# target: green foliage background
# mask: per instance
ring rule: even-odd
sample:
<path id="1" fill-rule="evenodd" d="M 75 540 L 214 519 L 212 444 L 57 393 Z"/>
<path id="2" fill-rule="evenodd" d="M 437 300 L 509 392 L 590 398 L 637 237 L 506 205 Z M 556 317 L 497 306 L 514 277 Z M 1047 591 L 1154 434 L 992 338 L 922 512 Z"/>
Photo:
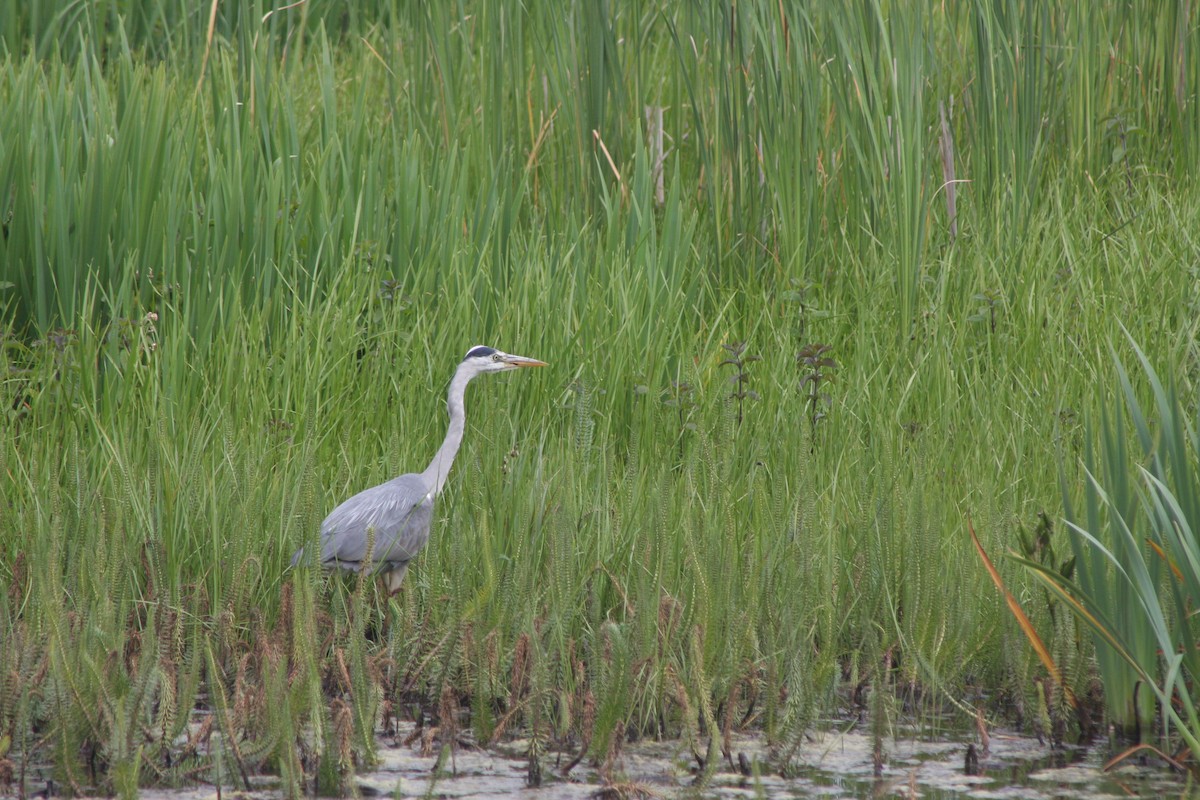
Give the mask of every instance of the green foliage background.
<path id="1" fill-rule="evenodd" d="M 371 759 L 377 716 L 422 701 L 447 725 L 463 703 L 481 740 L 526 725 L 538 740 L 579 742 L 601 761 L 624 730 L 694 738 L 738 724 L 760 725 L 783 752 L 815 719 L 839 711 L 861 685 L 890 686 L 916 710 L 989 708 L 1021 723 L 1040 671 L 969 548 L 966 514 L 997 552 L 1060 507 L 1058 468 L 1079 488 L 1084 419 L 1114 392 L 1109 348 L 1121 324 L 1188 387 L 1197 377 L 1200 12 L 1185 0 L 1082 4 L 997 0 L 837 3 L 306 3 L 278 10 L 258 2 L 126 1 L 0 4 L 0 307 L 3 311 L 0 574 L 0 728 L 18 758 L 50 762 L 66 786 L 131 787 L 272 768 L 292 787 L 325 768 L 328 781 Z M 456 360 L 476 342 L 551 361 L 551 368 L 471 387 L 468 436 L 425 551 L 392 604 L 369 584 L 288 572 L 287 561 L 340 498 L 426 463 L 443 435 L 443 392 Z M 1016 572 L 1010 577 L 1082 696 L 1089 679 L 1087 639 Z M 817 393 L 802 348 L 829 345 Z M 663 109 L 664 154 L 652 150 L 647 107 Z"/>

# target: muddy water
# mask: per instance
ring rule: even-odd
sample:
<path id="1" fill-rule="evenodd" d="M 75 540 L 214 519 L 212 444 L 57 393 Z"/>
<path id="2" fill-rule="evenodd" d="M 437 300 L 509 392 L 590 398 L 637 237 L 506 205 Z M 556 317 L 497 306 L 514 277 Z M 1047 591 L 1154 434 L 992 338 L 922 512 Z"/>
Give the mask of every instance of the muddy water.
<path id="1" fill-rule="evenodd" d="M 915 738 L 886 739 L 884 745 L 885 764 L 881 778 L 874 777 L 871 738 L 859 730 L 833 730 L 809 736 L 795 754 L 792 768 L 786 778 L 768 769 L 764 741 L 753 734 L 736 737 L 731 748 L 735 764 L 742 755 L 752 774 L 747 778 L 724 761 L 703 786 L 697 786 L 696 762 L 683 743 L 642 743 L 626 745 L 615 773 L 621 780 L 608 785 L 593 766 L 584 761 L 564 780 L 559 771 L 572 755 L 550 752 L 542 758 L 544 784 L 538 789 L 527 788 L 527 742 L 511 742 L 492 752 L 460 746 L 438 771 L 438 754 L 421 754 L 419 747 L 397 744 L 410 731 L 402 728 L 398 736 L 379 739 L 379 768 L 355 777 L 358 793 L 364 797 L 515 798 L 549 798 L 553 800 L 630 797 L 749 798 L 919 797 L 926 798 L 1111 798 L 1181 796 L 1188 792 L 1187 784 L 1158 766 L 1126 765 L 1105 774 L 1100 753 L 1079 748 L 1053 753 L 1035 740 L 1015 734 L 992 733 L 987 754 L 979 753 L 979 775 L 965 774 L 966 740 L 921 741 Z M 150 800 L 196 800 L 216 797 L 215 788 L 142 792 Z M 224 797 L 272 798 L 280 795 L 270 778 L 261 778 L 252 793 L 227 787 Z"/>

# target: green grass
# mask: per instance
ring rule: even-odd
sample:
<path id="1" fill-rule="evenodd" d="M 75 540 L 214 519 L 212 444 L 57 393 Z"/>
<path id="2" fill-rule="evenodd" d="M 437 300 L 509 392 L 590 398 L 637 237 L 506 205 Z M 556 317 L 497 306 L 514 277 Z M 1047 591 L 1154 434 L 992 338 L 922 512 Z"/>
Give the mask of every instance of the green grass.
<path id="1" fill-rule="evenodd" d="M 1159 746 L 1160 757 L 1179 741 L 1194 758 L 1200 750 L 1200 723 L 1190 691 L 1198 669 L 1192 608 L 1200 591 L 1200 561 L 1194 532 L 1200 516 L 1200 494 L 1197 490 L 1197 431 L 1174 383 L 1165 386 L 1136 343 L 1130 342 L 1152 396 L 1156 417 L 1153 430 L 1122 360 L 1115 357 L 1123 398 L 1113 413 L 1103 412 L 1098 431 L 1101 447 L 1088 449 L 1085 462 L 1088 475 L 1083 516 L 1076 513 L 1069 494 L 1063 499 L 1075 558 L 1067 574 L 1028 559 L 1023 561 L 1076 616 L 1088 625 L 1096 639 L 1097 660 L 1112 724 L 1131 729 L 1138 748 Z M 1128 413 L 1145 462 L 1131 460 L 1125 430 Z M 1164 730 L 1154 730 L 1155 715 L 1161 710 Z"/>
<path id="2" fill-rule="evenodd" d="M 3 310 L 0 566 L 0 737 L 15 765 L 51 764 L 61 786 L 130 792 L 140 783 L 241 782 L 240 771 L 274 770 L 292 791 L 317 777 L 331 789 L 372 756 L 375 719 L 421 702 L 446 726 L 464 704 L 480 740 L 526 727 L 552 748 L 582 742 L 602 764 L 624 730 L 689 738 L 703 754 L 708 734 L 748 719 L 786 753 L 808 725 L 882 686 L 927 711 L 990 692 L 989 713 L 1030 724 L 1041 670 L 974 556 L 964 526 L 969 512 L 990 550 L 1015 546 L 1019 529 L 1061 514 L 1060 462 L 1071 493 L 1083 497 L 1084 419 L 1113 399 L 1118 383 L 1107 349 L 1123 325 L 1186 388 L 1196 384 L 1199 77 L 1194 67 L 1200 31 L 1188 4 L 1128 3 L 1083 15 L 1071 6 L 1006 2 L 815 4 L 780 4 L 359 4 L 348 18 L 327 2 L 275 13 L 253 2 L 221 3 L 210 43 L 206 5 L 158 0 L 66 5 L 49 17 L 0 0 L 0 305 Z M 287 571 L 288 558 L 341 498 L 427 462 L 444 432 L 444 391 L 456 360 L 476 342 L 542 358 L 551 368 L 471 387 L 468 436 L 424 552 L 391 605 L 369 584 Z M 1092 645 L 1015 566 L 1001 567 L 1083 696 Z M 939 145 L 938 103 L 946 105 L 954 141 L 959 235 L 950 239 Z M 644 107 L 664 106 L 664 198 L 658 203 Z M 834 363 L 814 405 L 798 352 L 816 343 Z M 745 380 L 722 362 L 743 342 Z"/>

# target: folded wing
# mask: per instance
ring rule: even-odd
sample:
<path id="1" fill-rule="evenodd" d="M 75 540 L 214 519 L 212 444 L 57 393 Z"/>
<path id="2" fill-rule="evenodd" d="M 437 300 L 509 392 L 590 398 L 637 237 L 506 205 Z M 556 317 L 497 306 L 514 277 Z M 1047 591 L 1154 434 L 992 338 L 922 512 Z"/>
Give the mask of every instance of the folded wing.
<path id="1" fill-rule="evenodd" d="M 433 499 L 419 475 L 408 474 L 360 492 L 336 507 L 322 523 L 320 541 L 322 566 L 357 570 L 366 557 L 371 530 L 374 537 L 372 561 L 381 569 L 393 569 L 412 559 L 428 540 L 432 516 Z M 293 564 L 298 563 L 304 555 L 302 550 L 293 557 Z"/>

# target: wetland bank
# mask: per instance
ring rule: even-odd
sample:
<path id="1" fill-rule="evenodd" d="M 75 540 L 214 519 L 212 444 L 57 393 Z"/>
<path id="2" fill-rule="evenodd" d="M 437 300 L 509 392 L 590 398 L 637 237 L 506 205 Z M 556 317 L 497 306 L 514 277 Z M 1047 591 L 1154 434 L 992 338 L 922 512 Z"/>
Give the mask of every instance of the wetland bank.
<path id="1" fill-rule="evenodd" d="M 831 734 L 829 717 L 901 757 L 955 763 L 944 751 L 1007 729 L 1045 752 L 1089 738 L 1092 765 L 1139 740 L 1183 761 L 1196 749 L 1196 391 L 1200 321 L 1200 11 L 1193 2 L 1089 5 L 1013 1 L 683 4 L 114 0 L 103 4 L 0 2 L 0 793 L 350 792 L 380 773 L 429 789 L 430 760 L 457 742 L 459 759 L 557 788 L 564 768 L 595 788 L 618 786 L 647 751 L 677 782 L 662 791 L 759 790 L 728 785 L 723 751 L 742 741 L 765 787 L 827 769 L 808 760 Z M 294 571 L 287 564 L 338 501 L 428 461 L 444 434 L 445 379 L 470 344 L 490 341 L 552 365 L 499 385 L 472 386 L 466 439 L 436 513 L 429 542 L 394 599 L 365 577 Z M 895 733 L 907 724 L 938 726 L 934 740 Z M 394 731 L 419 729 L 427 740 L 394 747 Z"/>

